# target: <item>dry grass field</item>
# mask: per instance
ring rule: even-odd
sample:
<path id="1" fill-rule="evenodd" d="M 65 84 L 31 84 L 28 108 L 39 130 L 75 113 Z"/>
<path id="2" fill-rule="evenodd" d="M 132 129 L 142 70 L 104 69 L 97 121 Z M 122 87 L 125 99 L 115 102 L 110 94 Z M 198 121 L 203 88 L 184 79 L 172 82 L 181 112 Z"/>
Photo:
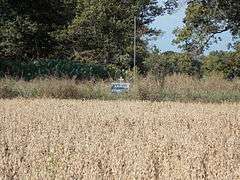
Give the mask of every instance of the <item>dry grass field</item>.
<path id="1" fill-rule="evenodd" d="M 12 100 L 0 100 L 0 179 L 130 179 L 218 179 L 235 180 L 240 179 L 240 104 L 211 104 L 162 102 L 164 103 L 150 102 L 118 101 L 105 101 L 49 100 L 45 99 L 39 100 L 27 100 L 16 99 Z"/>

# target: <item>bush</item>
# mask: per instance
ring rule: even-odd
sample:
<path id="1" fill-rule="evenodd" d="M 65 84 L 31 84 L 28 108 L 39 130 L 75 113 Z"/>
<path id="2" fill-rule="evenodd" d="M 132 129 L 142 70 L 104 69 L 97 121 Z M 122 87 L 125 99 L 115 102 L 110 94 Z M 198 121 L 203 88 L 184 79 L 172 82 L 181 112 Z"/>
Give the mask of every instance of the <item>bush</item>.
<path id="1" fill-rule="evenodd" d="M 205 75 L 209 76 L 209 74 L 214 73 L 220 73 L 224 75 L 224 78 L 229 79 L 231 79 L 230 80 L 235 78 L 240 77 L 240 56 L 238 51 L 234 52 L 230 52 L 216 51 L 217 52 L 213 52 L 204 59 L 203 68 Z"/>
<path id="2" fill-rule="evenodd" d="M 36 78 L 43 77 L 49 77 L 53 76 L 58 78 L 69 77 L 67 78 L 85 79 L 89 79 L 93 78 L 98 79 L 106 79 L 114 77 L 119 74 L 124 76 L 123 72 L 119 71 L 114 65 L 105 66 L 100 64 L 92 64 L 82 63 L 78 61 L 64 60 L 53 60 L 39 59 L 32 61 L 9 61 L 11 60 L 5 61 L 0 61 L 1 65 L 0 74 L 2 77 L 6 75 L 16 78 L 20 78 L 28 81 Z"/>
<path id="3" fill-rule="evenodd" d="M 160 79 L 164 80 L 165 77 L 171 75 L 176 74 L 189 75 L 199 77 L 203 76 L 202 75 L 201 68 L 202 64 L 200 60 L 195 60 L 193 57 L 186 53 L 179 53 L 168 51 L 170 52 L 161 53 L 157 52 L 153 53 L 146 59 L 145 63 L 148 68 L 149 72 L 151 72 L 157 78 L 155 79 Z"/>

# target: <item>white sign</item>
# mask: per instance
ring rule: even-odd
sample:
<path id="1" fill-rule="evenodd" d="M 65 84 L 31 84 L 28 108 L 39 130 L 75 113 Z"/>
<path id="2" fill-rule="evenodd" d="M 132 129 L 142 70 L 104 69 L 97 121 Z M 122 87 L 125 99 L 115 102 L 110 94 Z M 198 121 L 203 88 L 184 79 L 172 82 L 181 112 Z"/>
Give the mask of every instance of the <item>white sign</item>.
<path id="1" fill-rule="evenodd" d="M 130 88 L 130 83 L 112 83 L 111 85 L 111 89 L 112 93 L 121 93 L 128 92 Z"/>

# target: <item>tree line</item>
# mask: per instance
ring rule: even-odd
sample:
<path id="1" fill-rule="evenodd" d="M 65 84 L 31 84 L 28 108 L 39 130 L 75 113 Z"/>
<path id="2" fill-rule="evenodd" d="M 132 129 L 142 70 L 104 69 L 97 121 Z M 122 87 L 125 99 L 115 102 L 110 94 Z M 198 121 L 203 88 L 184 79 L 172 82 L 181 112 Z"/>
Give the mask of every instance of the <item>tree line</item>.
<path id="1" fill-rule="evenodd" d="M 159 29 L 151 28 L 151 24 L 158 16 L 162 16 L 173 13 L 179 7 L 180 0 L 171 0 L 165 1 L 160 5 L 157 0 L 41 0 L 37 1 L 33 0 L 0 0 L 0 76 L 8 75 L 28 79 L 46 75 L 67 76 L 81 78 L 94 76 L 102 78 L 106 78 L 125 73 L 133 68 L 133 23 L 134 17 L 137 17 L 137 65 L 140 73 L 146 74 L 147 72 L 152 71 L 162 75 L 174 73 L 186 73 L 190 75 L 200 75 L 213 71 L 223 72 L 227 78 L 239 77 L 239 49 L 237 43 L 234 46 L 235 50 L 232 52 L 213 52 L 208 57 L 203 56 L 204 51 L 215 41 L 219 40 L 214 36 L 221 32 L 230 31 L 235 38 L 239 37 L 239 4 L 238 0 L 231 0 L 231 6 L 226 7 L 228 0 L 193 0 L 188 2 L 186 13 L 184 20 L 185 26 L 174 31 L 176 38 L 173 43 L 177 44 L 182 49 L 182 53 L 170 52 L 161 53 L 156 50 L 152 51 L 148 48 L 149 39 L 162 33 Z"/>

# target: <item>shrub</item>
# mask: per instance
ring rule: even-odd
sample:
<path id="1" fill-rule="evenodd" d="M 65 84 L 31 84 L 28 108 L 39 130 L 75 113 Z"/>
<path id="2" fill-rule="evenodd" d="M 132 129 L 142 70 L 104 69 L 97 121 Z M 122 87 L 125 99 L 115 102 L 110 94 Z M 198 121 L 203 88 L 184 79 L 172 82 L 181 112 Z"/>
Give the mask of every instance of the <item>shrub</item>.
<path id="1" fill-rule="evenodd" d="M 1 76 L 7 75 L 16 78 L 21 78 L 25 80 L 31 80 L 35 78 L 44 77 L 50 77 L 52 76 L 60 78 L 66 77 L 70 78 L 83 79 L 89 79 L 93 78 L 98 79 L 107 79 L 111 77 L 115 77 L 116 74 L 120 74 L 124 75 L 123 72 L 118 70 L 114 65 L 106 66 L 99 64 L 82 63 L 78 61 L 66 60 L 43 59 L 36 60 L 23 62 L 25 61 L 0 61 L 1 64 L 0 75 Z"/>

